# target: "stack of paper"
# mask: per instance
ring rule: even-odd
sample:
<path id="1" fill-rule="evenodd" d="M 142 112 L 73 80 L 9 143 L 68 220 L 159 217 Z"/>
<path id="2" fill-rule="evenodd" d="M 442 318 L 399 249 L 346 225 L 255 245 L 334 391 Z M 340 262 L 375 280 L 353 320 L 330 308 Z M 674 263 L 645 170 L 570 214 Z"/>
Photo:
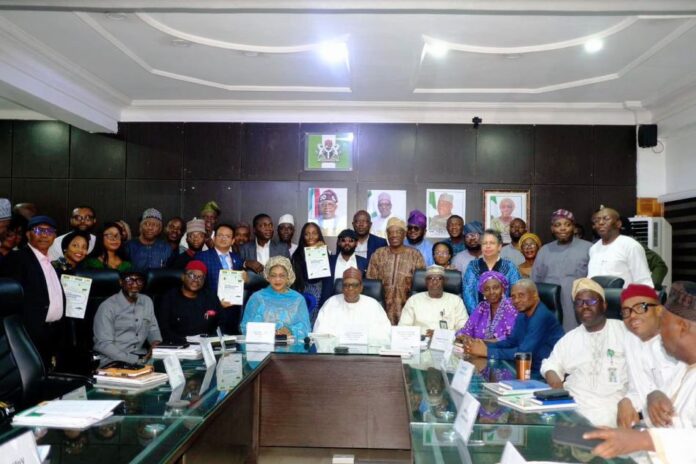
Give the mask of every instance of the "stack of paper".
<path id="1" fill-rule="evenodd" d="M 168 356 L 173 355 L 180 359 L 191 360 L 197 360 L 203 358 L 202 350 L 200 345 L 190 345 L 184 348 L 163 348 L 157 347 L 153 349 L 152 356 L 156 359 L 163 359 Z"/>
<path id="2" fill-rule="evenodd" d="M 92 401 L 82 400 L 57 400 L 55 401 L 45 402 L 24 411 L 13 417 L 12 424 L 16 426 L 42 427 L 84 429 L 112 415 L 115 408 L 120 404 L 122 400 L 96 400 Z"/>
<path id="3" fill-rule="evenodd" d="M 552 389 L 549 385 L 543 382 L 536 380 L 509 380 L 507 381 L 503 381 L 496 383 L 484 383 L 483 387 L 494 393 L 502 396 L 515 395 L 530 394 L 536 391 L 547 390 Z"/>
<path id="4" fill-rule="evenodd" d="M 578 406 L 573 399 L 550 401 L 546 401 L 546 402 L 538 400 L 531 395 L 522 395 L 516 396 L 501 396 L 497 399 L 499 404 L 504 405 L 521 412 L 534 412 L 551 411 L 570 410 L 574 409 Z"/>
<path id="5" fill-rule="evenodd" d="M 135 390 L 145 390 L 167 383 L 168 377 L 166 373 L 161 373 L 153 372 L 151 373 L 134 378 L 122 377 L 116 377 L 100 375 L 95 375 L 95 386 L 98 387 L 110 389 Z"/>

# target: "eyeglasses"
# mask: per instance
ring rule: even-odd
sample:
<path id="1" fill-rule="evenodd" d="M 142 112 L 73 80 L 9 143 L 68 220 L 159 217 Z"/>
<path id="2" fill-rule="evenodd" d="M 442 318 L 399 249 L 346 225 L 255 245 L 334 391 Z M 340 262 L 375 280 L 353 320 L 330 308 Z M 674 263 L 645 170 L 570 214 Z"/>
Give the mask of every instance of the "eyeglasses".
<path id="1" fill-rule="evenodd" d="M 428 276 L 424 279 L 427 281 L 440 281 L 444 280 L 442 276 Z"/>
<path id="2" fill-rule="evenodd" d="M 79 222 L 88 221 L 92 221 L 94 220 L 94 216 L 90 215 L 84 215 L 86 216 L 78 215 L 73 215 L 72 218 L 73 219 Z"/>
<path id="3" fill-rule="evenodd" d="M 631 307 L 622 307 L 620 310 L 620 314 L 623 319 L 628 319 L 631 315 L 632 311 L 639 315 L 647 312 L 650 307 L 655 307 L 660 305 L 656 304 L 650 303 L 645 302 L 637 303 Z"/>
<path id="4" fill-rule="evenodd" d="M 196 281 L 203 281 L 205 277 L 205 274 L 198 274 L 194 272 L 190 271 L 185 273 L 185 275 L 188 279 Z"/>
<path id="5" fill-rule="evenodd" d="M 467 239 L 476 239 L 480 238 L 480 234 L 475 232 L 469 232 L 471 233 L 467 233 L 463 236 Z"/>
<path id="6" fill-rule="evenodd" d="M 450 255 L 449 251 L 440 251 L 433 254 L 436 256 L 450 256 Z"/>
<path id="7" fill-rule="evenodd" d="M 587 306 L 594 306 L 598 304 L 601 300 L 602 299 L 596 298 L 592 298 L 588 299 L 575 299 L 573 302 L 575 308 L 580 308 L 586 305 Z"/>
<path id="8" fill-rule="evenodd" d="M 420 231 L 420 226 L 414 225 L 408 225 L 407 228 L 407 230 L 415 230 Z"/>
<path id="9" fill-rule="evenodd" d="M 351 289 L 355 289 L 361 286 L 361 283 L 357 282 L 359 283 L 344 283 L 343 286 L 344 288 Z"/>
<path id="10" fill-rule="evenodd" d="M 55 229 L 51 227 L 33 227 L 32 232 L 36 235 L 42 235 L 46 236 L 53 235 L 57 232 L 56 231 Z"/>
<path id="11" fill-rule="evenodd" d="M 138 277 L 130 276 L 123 279 L 126 284 L 130 285 L 134 284 L 143 285 L 145 281 L 142 277 Z"/>

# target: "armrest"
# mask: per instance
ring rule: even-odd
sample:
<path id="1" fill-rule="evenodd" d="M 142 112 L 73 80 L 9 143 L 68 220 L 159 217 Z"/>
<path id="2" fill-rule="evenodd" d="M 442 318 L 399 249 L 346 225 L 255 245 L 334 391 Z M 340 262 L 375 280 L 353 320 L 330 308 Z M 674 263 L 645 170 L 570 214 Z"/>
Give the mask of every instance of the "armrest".
<path id="1" fill-rule="evenodd" d="M 85 385 L 91 385 L 94 383 L 93 379 L 82 375 L 67 373 L 52 372 L 46 376 L 46 379 L 54 381 L 76 381 L 81 382 Z"/>

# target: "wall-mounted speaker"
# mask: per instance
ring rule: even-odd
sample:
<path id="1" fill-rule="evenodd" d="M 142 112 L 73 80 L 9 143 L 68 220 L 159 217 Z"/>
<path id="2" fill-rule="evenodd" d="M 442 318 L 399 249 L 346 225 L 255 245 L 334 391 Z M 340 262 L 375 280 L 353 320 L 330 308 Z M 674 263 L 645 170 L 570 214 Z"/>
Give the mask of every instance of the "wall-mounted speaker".
<path id="1" fill-rule="evenodd" d="M 657 124 L 650 124 L 648 125 L 640 125 L 638 129 L 638 143 L 639 147 L 644 148 L 655 147 L 657 144 Z"/>

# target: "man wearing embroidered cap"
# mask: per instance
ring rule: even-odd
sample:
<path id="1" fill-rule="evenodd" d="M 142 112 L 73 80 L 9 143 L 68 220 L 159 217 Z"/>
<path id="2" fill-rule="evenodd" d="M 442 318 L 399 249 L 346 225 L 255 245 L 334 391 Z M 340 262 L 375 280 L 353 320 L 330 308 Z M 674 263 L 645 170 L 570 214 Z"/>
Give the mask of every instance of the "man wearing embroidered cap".
<path id="1" fill-rule="evenodd" d="M 295 229 L 294 217 L 290 214 L 284 214 L 279 218 L 278 223 L 277 229 L 278 237 L 279 242 L 287 245 L 289 250 L 289 254 L 291 258 L 298 246 L 297 243 L 293 243 L 292 239 L 294 235 Z"/>
<path id="2" fill-rule="evenodd" d="M 140 223 L 140 233 L 138 237 L 130 240 L 126 244 L 125 248 L 131 262 L 133 270 L 146 272 L 149 269 L 155 269 L 162 268 L 166 266 L 172 254 L 172 249 L 165 241 L 159 238 L 162 228 L 162 215 L 156 208 L 148 208 L 143 213 Z"/>
<path id="3" fill-rule="evenodd" d="M 483 224 L 479 221 L 473 221 L 464 225 L 463 234 L 464 236 L 465 250 L 456 254 L 452 260 L 452 265 L 463 274 L 470 262 L 479 258 L 482 254 L 481 243 L 481 237 L 484 231 Z"/>
<path id="4" fill-rule="evenodd" d="M 372 256 L 369 262 L 367 273 L 368 278 L 381 280 L 383 284 L 387 314 L 393 326 L 397 325 L 400 317 L 402 308 L 408 297 L 412 283 L 413 275 L 416 269 L 425 269 L 425 262 L 422 255 L 416 250 L 403 244 L 406 234 L 406 223 L 398 218 L 391 218 L 387 224 L 387 230 L 388 246 L 378 249 Z"/>
<path id="5" fill-rule="evenodd" d="M 170 262 L 169 267 L 177 269 L 184 269 L 187 263 L 193 260 L 198 251 L 202 251 L 205 245 L 206 235 L 205 221 L 202 219 L 194 218 L 186 223 L 186 235 L 185 237 L 187 245 L 186 249 Z"/>
<path id="6" fill-rule="evenodd" d="M 531 277 L 533 281 L 561 285 L 562 323 L 566 333 L 578 326 L 575 315 L 571 293 L 573 282 L 578 278 L 587 276 L 587 267 L 589 259 L 589 250 L 592 244 L 582 239 L 574 237 L 575 221 L 573 213 L 564 209 L 559 209 L 551 214 L 551 231 L 556 240 L 541 247 L 534 262 Z"/>
<path id="7" fill-rule="evenodd" d="M 324 189 L 319 196 L 319 213 L 315 219 L 310 218 L 310 222 L 316 222 L 322 230 L 323 234 L 330 236 L 335 236 L 340 231 L 346 228 L 346 221 L 345 214 L 339 214 L 340 203 L 337 195 L 332 189 Z"/>
<path id="8" fill-rule="evenodd" d="M 626 395 L 628 380 L 624 343 L 627 332 L 622 321 L 607 319 L 604 289 L 590 278 L 580 278 L 573 282 L 572 295 L 577 318 L 581 325 L 567 333 L 558 342 L 548 358 L 542 362 L 541 373 L 552 388 L 564 388 L 571 393 L 578 405 L 578 411 L 590 420 L 595 426 L 616 426 L 617 404 Z"/>
<path id="9" fill-rule="evenodd" d="M 418 210 L 412 210 L 409 214 L 407 225 L 407 232 L 406 234 L 407 240 L 405 244 L 416 249 L 421 253 L 427 266 L 429 266 L 434 264 L 432 252 L 433 243 L 430 241 L 425 239 L 425 235 L 427 230 L 427 220 L 425 214 Z"/>

